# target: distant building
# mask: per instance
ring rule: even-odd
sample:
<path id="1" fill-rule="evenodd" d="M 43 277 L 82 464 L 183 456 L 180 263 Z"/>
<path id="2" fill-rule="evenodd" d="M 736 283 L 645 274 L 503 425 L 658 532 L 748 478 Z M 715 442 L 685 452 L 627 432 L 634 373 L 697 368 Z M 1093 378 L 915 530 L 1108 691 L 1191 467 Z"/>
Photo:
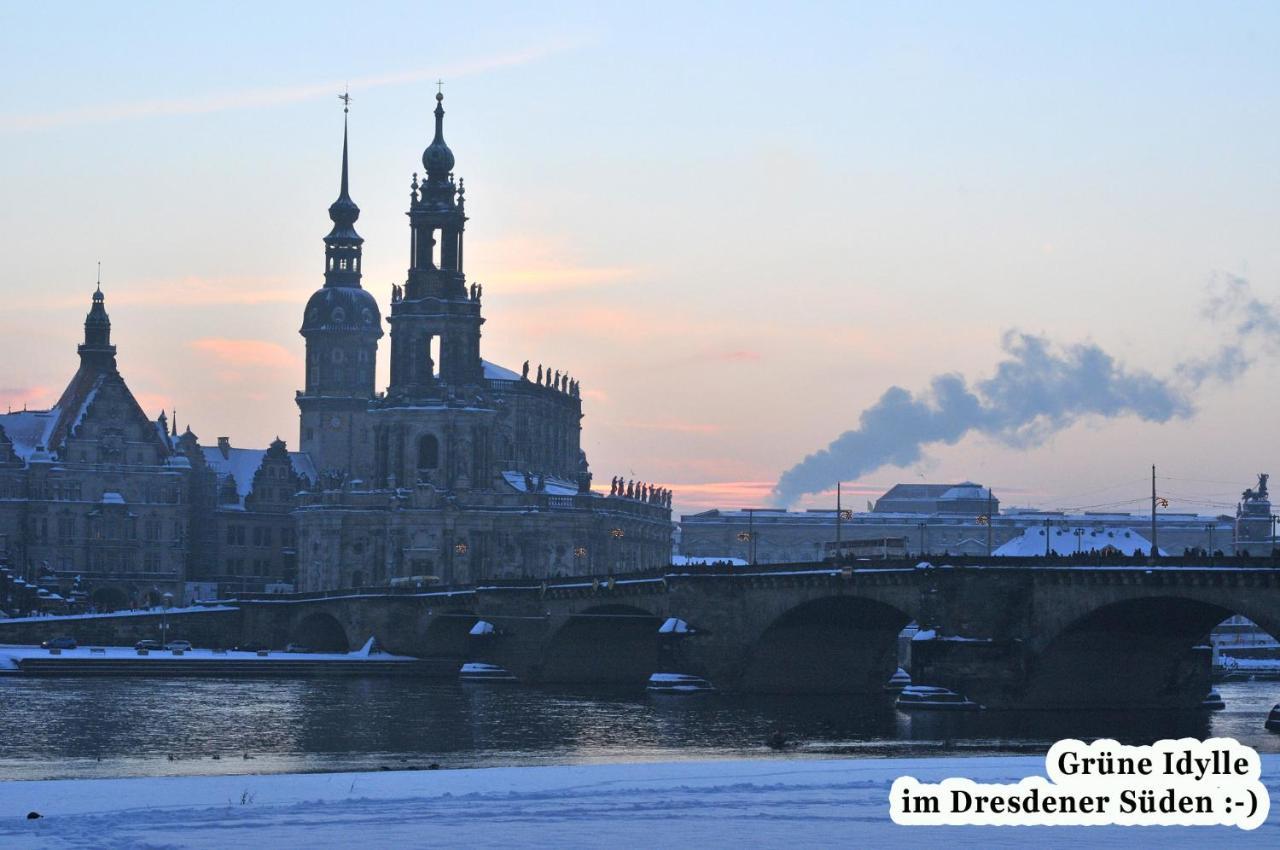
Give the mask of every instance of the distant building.
<path id="1" fill-rule="evenodd" d="M 164 421 L 154 422 L 142 411 L 117 368 L 110 323 L 101 289 L 95 291 L 84 327 L 84 343 L 78 347 L 80 366 L 55 405 L 47 410 L 26 410 L 0 415 L 0 557 L 29 583 L 55 584 L 67 595 L 78 588 L 98 606 L 113 608 L 160 602 L 166 592 L 182 600 L 187 573 L 191 465 L 170 443 Z"/>
<path id="2" fill-rule="evenodd" d="M 839 537 L 842 545 L 872 549 L 855 541 L 900 540 L 905 554 L 1004 555 L 1042 555 L 1111 550 L 1127 554 L 1150 549 L 1150 515 L 1115 512 L 1071 513 L 1022 509 L 1000 510 L 999 501 L 983 486 L 968 481 L 960 484 L 897 484 L 864 512 L 849 512 L 837 523 L 836 510 L 716 509 L 680 517 L 680 553 L 686 556 L 737 557 L 763 564 L 821 560 L 831 554 Z M 1209 516 L 1160 510 L 1157 515 L 1158 548 L 1165 554 L 1179 555 L 1188 549 L 1262 555 L 1272 552 L 1271 511 L 1263 475 L 1257 490 L 1246 490 L 1235 516 Z"/>

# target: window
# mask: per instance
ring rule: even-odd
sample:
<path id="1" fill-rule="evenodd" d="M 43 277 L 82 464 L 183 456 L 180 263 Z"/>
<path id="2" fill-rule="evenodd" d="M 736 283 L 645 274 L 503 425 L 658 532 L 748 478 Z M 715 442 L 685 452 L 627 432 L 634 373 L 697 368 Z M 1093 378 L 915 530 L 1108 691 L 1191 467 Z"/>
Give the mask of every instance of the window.
<path id="1" fill-rule="evenodd" d="M 422 470 L 439 468 L 439 442 L 436 436 L 432 434 L 425 434 L 419 439 L 418 459 L 417 468 Z"/>

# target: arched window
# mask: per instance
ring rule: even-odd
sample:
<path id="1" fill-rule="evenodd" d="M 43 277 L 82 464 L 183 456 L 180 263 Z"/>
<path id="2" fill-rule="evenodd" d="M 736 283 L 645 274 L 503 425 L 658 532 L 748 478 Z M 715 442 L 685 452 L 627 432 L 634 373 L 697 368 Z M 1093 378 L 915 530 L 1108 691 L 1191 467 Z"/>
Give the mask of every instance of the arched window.
<path id="1" fill-rule="evenodd" d="M 432 434 L 425 434 L 419 440 L 417 468 L 421 470 L 430 469 L 436 469 L 439 465 L 439 443 L 437 437 Z"/>

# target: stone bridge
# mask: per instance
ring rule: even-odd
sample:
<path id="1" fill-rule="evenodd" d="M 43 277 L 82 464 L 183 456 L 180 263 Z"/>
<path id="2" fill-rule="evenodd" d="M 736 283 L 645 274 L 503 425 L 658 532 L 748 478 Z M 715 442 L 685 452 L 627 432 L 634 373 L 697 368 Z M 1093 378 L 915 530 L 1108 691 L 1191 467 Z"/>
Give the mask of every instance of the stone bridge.
<path id="1" fill-rule="evenodd" d="M 606 683 L 639 686 L 655 671 L 702 675 L 724 691 L 770 693 L 878 693 L 896 667 L 899 632 L 913 621 L 923 629 L 911 644 L 911 673 L 916 683 L 949 686 L 990 707 L 1194 706 L 1209 688 L 1209 654 L 1202 646 L 1210 629 L 1232 614 L 1241 614 L 1280 636 L 1280 567 L 1256 560 L 1227 566 L 1181 565 L 1172 566 L 1055 564 L 840 567 L 824 564 L 779 565 L 730 571 L 683 571 L 643 577 L 512 582 L 421 592 L 348 591 L 306 596 L 263 596 L 223 602 L 239 609 L 238 618 L 222 616 L 225 643 L 257 642 L 273 646 L 299 642 L 315 649 L 353 649 L 373 635 L 389 651 L 439 659 L 441 672 L 452 674 L 464 660 L 499 664 L 527 683 Z M 659 635 L 659 626 L 670 617 L 686 621 L 691 633 Z M 486 635 L 471 635 L 480 620 L 493 625 Z M 0 623 L 0 640 L 6 640 L 7 625 Z"/>

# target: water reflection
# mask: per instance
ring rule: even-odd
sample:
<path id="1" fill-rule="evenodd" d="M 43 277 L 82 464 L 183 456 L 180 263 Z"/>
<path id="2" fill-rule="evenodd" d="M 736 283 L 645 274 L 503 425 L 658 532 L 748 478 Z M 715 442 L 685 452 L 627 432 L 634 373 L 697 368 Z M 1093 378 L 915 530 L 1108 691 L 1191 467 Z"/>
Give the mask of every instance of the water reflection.
<path id="1" fill-rule="evenodd" d="M 798 755 L 920 755 L 1040 752 L 1059 737 L 1113 737 L 1129 744 L 1168 737 L 1232 736 L 1265 752 L 1280 752 L 1280 736 L 1263 731 L 1263 718 L 1280 696 L 1278 683 L 1228 683 L 1218 687 L 1229 707 L 1218 713 L 1028 712 L 901 713 L 893 709 L 891 697 L 651 697 L 628 691 L 548 689 L 371 679 L 297 681 L 48 679 L 0 679 L 0 712 L 8 730 L 0 745 L 0 776 L 15 778 L 374 769 L 380 767 L 468 766 L 771 755 L 764 742 L 774 729 L 784 729 Z"/>

